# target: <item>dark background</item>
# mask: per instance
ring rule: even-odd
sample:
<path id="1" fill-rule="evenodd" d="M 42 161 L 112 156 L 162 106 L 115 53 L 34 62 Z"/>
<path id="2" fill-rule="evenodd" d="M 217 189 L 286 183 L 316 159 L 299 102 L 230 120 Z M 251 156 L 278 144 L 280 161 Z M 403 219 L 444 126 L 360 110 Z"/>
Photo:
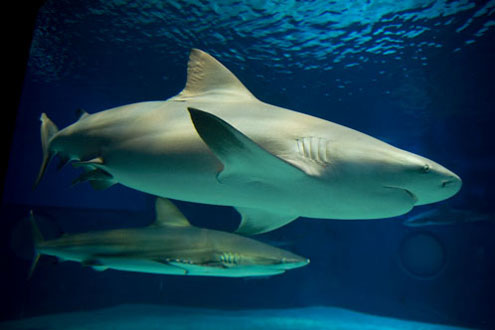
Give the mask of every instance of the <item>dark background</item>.
<path id="1" fill-rule="evenodd" d="M 431 158 L 460 175 L 464 183 L 461 192 L 450 200 L 414 211 L 419 212 L 441 204 L 480 213 L 494 214 L 493 170 L 495 133 L 493 127 L 495 84 L 495 43 L 493 29 L 475 43 L 457 52 L 447 51 L 465 43 L 466 34 L 437 31 L 436 35 L 449 47 L 427 50 L 428 66 L 411 59 L 416 47 L 405 48 L 403 59 L 382 64 L 378 58 L 351 71 L 339 65 L 328 71 L 292 69 L 290 73 L 267 70 L 268 62 L 248 58 L 242 64 L 227 55 L 229 45 L 212 46 L 205 38 L 197 38 L 165 49 L 121 46 L 85 39 L 84 33 L 71 35 L 71 47 L 62 64 L 68 74 L 50 80 L 40 76 L 33 65 L 25 72 L 37 4 L 15 8 L 10 13 L 16 17 L 10 37 L 8 102 L 2 114 L 5 186 L 1 213 L 2 227 L 2 291 L 9 306 L 1 311 L 2 320 L 56 312 L 89 309 L 124 303 L 148 303 L 227 308 L 275 308 L 320 305 L 337 306 L 382 315 L 484 328 L 494 328 L 495 292 L 495 264 L 495 221 L 459 224 L 455 226 L 411 228 L 401 225 L 403 217 L 372 221 L 333 221 L 302 218 L 276 231 L 259 237 L 312 259 L 310 266 L 268 279 L 191 278 L 110 271 L 96 272 L 74 263 L 56 263 L 49 257 L 42 257 L 32 279 L 26 280 L 29 267 L 29 236 L 23 244 L 23 219 L 31 207 L 39 216 L 43 232 L 54 237 L 60 233 L 144 225 L 152 220 L 152 197 L 120 186 L 96 193 L 87 185 L 69 188 L 77 171 L 68 167 L 57 173 L 52 164 L 36 192 L 30 189 L 41 161 L 38 115 L 46 111 L 60 128 L 74 122 L 74 109 L 83 108 L 91 113 L 126 103 L 167 98 L 177 93 L 184 85 L 188 48 L 197 47 L 213 53 L 259 98 L 270 103 L 314 115 L 357 129 L 403 148 Z M 399 253 L 401 241 L 419 231 L 433 235 L 446 251 L 446 264 L 435 277 L 425 280 L 410 275 L 401 264 Z M 237 212 L 228 208 L 178 202 L 179 206 L 196 225 L 232 230 L 238 220 Z M 408 71 L 407 77 L 399 74 L 405 66 Z M 474 12 L 460 13 L 468 19 Z M 174 53 L 173 59 L 164 56 Z"/>

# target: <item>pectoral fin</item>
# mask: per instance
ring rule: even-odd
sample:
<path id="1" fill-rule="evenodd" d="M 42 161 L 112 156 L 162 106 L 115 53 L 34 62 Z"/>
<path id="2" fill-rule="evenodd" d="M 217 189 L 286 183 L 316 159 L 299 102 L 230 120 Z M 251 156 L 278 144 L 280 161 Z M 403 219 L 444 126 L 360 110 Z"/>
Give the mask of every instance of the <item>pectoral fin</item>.
<path id="1" fill-rule="evenodd" d="M 219 182 L 227 184 L 231 181 L 234 182 L 268 182 L 272 184 L 275 182 L 284 182 L 306 176 L 303 171 L 282 159 L 272 154 L 259 145 L 241 132 L 220 118 L 210 113 L 193 108 L 188 108 L 191 118 L 198 133 L 203 140 L 222 163 L 224 167 L 217 177 Z"/>
<path id="2" fill-rule="evenodd" d="M 241 222 L 236 232 L 242 234 L 248 235 L 252 235 L 264 233 L 278 228 L 298 218 L 298 215 L 292 215 L 273 213 L 272 212 L 260 209 L 236 207 L 236 210 L 240 213 L 242 217 Z"/>
<path id="3" fill-rule="evenodd" d="M 191 269 L 194 265 L 175 259 L 163 258 L 164 259 L 160 259 L 154 260 L 164 265 L 172 267 L 179 271 L 180 272 L 176 274 L 187 275 L 188 275 Z"/>
<path id="4" fill-rule="evenodd" d="M 220 263 L 215 263 L 198 265 L 174 261 L 170 261 L 169 264 L 185 271 L 184 275 L 200 275 L 198 274 L 207 275 L 212 275 L 212 273 L 216 273 L 220 270 L 226 269 L 227 267 Z"/>

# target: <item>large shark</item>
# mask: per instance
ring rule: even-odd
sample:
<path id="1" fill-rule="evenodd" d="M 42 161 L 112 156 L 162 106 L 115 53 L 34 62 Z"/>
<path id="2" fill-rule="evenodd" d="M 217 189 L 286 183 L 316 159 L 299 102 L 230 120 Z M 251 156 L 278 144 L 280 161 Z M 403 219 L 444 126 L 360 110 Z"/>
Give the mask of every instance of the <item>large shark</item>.
<path id="1" fill-rule="evenodd" d="M 355 130 L 318 118 L 265 103 L 255 98 L 229 70 L 207 53 L 193 48 L 189 59 L 186 87 L 179 94 L 165 101 L 144 102 L 122 106 L 93 114 L 82 113 L 79 121 L 59 131 L 46 114 L 42 114 L 41 134 L 44 158 L 36 183 L 40 180 L 50 159 L 55 155 L 61 156 L 62 164 L 70 160 L 86 170 L 75 182 L 89 181 L 98 189 L 117 183 L 158 196 L 194 202 L 233 206 L 241 213 L 242 219 L 237 232 L 248 234 L 255 234 L 275 229 L 301 216 L 312 218 L 335 219 L 372 219 L 398 216 L 411 210 L 414 206 L 437 202 L 449 198 L 458 192 L 461 186 L 461 179 L 446 168 L 428 159 L 400 149 Z"/>
<path id="2" fill-rule="evenodd" d="M 114 269 L 128 271 L 165 274 L 232 277 L 269 276 L 283 273 L 287 270 L 307 265 L 309 260 L 289 252 L 240 235 L 192 226 L 182 213 L 168 199 L 156 198 L 156 219 L 151 225 L 143 228 L 116 229 L 75 234 L 66 234 L 54 240 L 44 240 L 37 226 L 32 211 L 30 217 L 35 246 L 36 255 L 31 272 L 41 254 L 55 256 L 63 260 L 80 262 L 97 270 Z"/>

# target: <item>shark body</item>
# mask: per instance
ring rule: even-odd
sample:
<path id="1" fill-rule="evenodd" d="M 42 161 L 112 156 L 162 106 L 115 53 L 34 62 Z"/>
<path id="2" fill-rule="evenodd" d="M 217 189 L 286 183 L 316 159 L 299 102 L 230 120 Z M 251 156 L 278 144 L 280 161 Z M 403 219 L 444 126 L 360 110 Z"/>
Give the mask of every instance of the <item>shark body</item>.
<path id="1" fill-rule="evenodd" d="M 284 250 L 235 234 L 220 231 L 194 227 L 174 205 L 166 199 L 158 198 L 156 202 L 156 220 L 149 226 L 142 228 L 118 229 L 64 235 L 54 240 L 44 240 L 36 226 L 34 217 L 31 213 L 31 220 L 37 255 L 34 266 L 40 254 L 55 256 L 62 260 L 79 262 L 96 270 L 114 269 L 118 270 L 162 274 L 234 277 L 265 276 L 280 274 L 290 269 L 307 265 L 309 260 Z"/>
<path id="2" fill-rule="evenodd" d="M 43 113 L 41 130 L 44 160 L 37 180 L 38 184 L 50 159 L 55 155 L 86 169 L 76 182 L 89 181 L 95 188 L 104 188 L 117 183 L 154 195 L 192 202 L 233 206 L 241 213 L 242 221 L 237 231 L 244 234 L 255 234 L 269 231 L 284 225 L 300 216 L 327 219 L 372 219 L 398 216 L 411 210 L 413 206 L 441 201 L 455 195 L 462 185 L 457 175 L 433 161 L 397 148 L 358 131 L 318 118 L 265 103 L 255 98 L 231 72 L 207 53 L 193 49 L 189 60 L 186 86 L 182 92 L 166 101 L 144 102 L 124 106 L 89 115 L 84 112 L 77 122 L 59 131 L 47 116 Z"/>

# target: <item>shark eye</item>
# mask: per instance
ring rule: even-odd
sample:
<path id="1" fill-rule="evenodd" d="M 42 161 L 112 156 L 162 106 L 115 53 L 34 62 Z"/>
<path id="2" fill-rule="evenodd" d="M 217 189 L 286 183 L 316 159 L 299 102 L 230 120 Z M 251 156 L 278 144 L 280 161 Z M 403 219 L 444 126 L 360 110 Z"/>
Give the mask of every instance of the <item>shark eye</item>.
<path id="1" fill-rule="evenodd" d="M 429 165 L 427 164 L 426 164 L 421 168 L 423 169 L 421 169 L 423 173 L 428 173 L 430 170 L 431 169 Z"/>

